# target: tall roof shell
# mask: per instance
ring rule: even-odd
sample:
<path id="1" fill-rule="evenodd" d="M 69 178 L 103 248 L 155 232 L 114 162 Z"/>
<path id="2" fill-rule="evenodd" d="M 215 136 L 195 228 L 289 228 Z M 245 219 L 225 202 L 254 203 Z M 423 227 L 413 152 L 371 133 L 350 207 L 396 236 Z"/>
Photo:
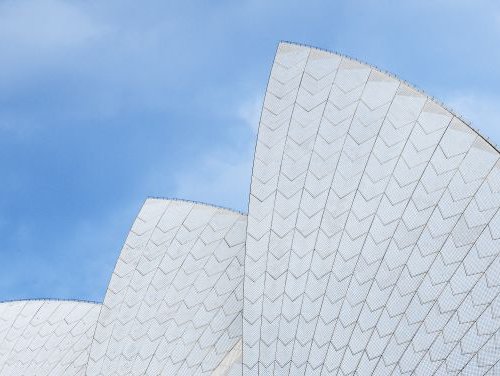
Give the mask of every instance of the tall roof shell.
<path id="1" fill-rule="evenodd" d="M 304 46 L 280 43 L 272 69 L 261 115 L 252 176 L 246 245 L 243 320 L 243 375 L 407 374 L 454 374 L 471 370 L 475 374 L 498 373 L 500 313 L 500 258 L 500 173 L 499 152 L 460 119 L 427 96 L 392 76 L 346 57 Z"/>
<path id="2" fill-rule="evenodd" d="M 28 301 L 17 301 L 0 303 L 0 375 L 35 375 L 39 376 L 50 375 L 84 375 L 92 338 L 100 308 L 100 304 L 70 301 L 44 300 L 32 300 Z"/>
<path id="3" fill-rule="evenodd" d="M 105 297 L 91 349 L 87 375 L 198 375 L 229 371 L 237 361 L 241 362 L 241 352 L 237 346 L 241 338 L 242 286 L 246 216 L 221 208 L 191 202 L 174 200 L 148 199 L 141 210 L 129 234 L 118 260 Z"/>

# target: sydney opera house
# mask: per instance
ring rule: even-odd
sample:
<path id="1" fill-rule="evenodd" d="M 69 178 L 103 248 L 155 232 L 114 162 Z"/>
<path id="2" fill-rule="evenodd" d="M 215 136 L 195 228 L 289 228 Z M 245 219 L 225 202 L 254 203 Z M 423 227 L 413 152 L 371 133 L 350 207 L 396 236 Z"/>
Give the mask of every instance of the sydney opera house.
<path id="1" fill-rule="evenodd" d="M 500 153 L 496 148 L 450 110 L 396 77 L 350 58 L 314 48 L 280 42 L 272 68 L 263 105 L 253 163 L 248 213 L 244 214 L 210 205 L 170 199 L 147 199 L 136 218 L 119 256 L 102 304 L 72 301 L 42 300 L 4 302 L 0 304 L 0 375 L 248 375 L 500 375 Z"/>

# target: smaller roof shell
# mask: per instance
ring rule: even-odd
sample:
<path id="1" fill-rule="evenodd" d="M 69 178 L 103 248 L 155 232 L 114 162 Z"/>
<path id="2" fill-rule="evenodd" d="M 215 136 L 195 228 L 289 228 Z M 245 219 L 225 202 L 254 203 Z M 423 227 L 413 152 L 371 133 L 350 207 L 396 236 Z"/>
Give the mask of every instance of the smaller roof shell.
<path id="1" fill-rule="evenodd" d="M 51 300 L 27 300 L 0 303 L 0 374 L 5 375 L 41 376 L 48 375 L 84 375 L 91 342 L 101 305 L 94 303 L 75 301 Z"/>
<path id="2" fill-rule="evenodd" d="M 114 270 L 104 301 L 91 350 L 87 375 L 136 375 L 153 374 L 172 375 L 177 374 L 196 375 L 209 374 L 222 364 L 221 368 L 230 367 L 239 357 L 227 356 L 241 338 L 242 285 L 246 216 L 226 209 L 187 201 L 158 199 L 148 199 L 144 204 L 131 229 Z"/>

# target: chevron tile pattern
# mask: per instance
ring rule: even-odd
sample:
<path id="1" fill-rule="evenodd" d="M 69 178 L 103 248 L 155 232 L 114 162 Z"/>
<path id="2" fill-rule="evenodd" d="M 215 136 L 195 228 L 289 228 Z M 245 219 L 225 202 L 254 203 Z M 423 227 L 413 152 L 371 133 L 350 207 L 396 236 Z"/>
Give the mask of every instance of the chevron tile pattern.
<path id="1" fill-rule="evenodd" d="M 242 285 L 246 221 L 246 216 L 225 209 L 184 201 L 148 199 L 141 210 L 128 236 L 113 273 L 98 321 L 90 353 L 87 375 L 180 375 L 209 374 L 214 370 L 241 338 Z"/>
<path id="2" fill-rule="evenodd" d="M 147 199 L 125 241 L 102 304 L 56 301 L 0 302 L 0 375 L 212 375 L 216 376 L 299 375 L 500 375 L 500 152 L 454 114 L 411 86 L 373 67 L 341 55 L 289 43 L 280 43 L 274 60 L 262 110 L 251 181 L 248 216 L 222 208 L 180 200 Z"/>
<path id="3" fill-rule="evenodd" d="M 91 343 L 100 309 L 100 304 L 82 302 L 47 300 L 31 300 L 0 303 L 0 375 L 38 375 L 84 375 Z"/>
<path id="4" fill-rule="evenodd" d="M 281 42 L 273 65 L 263 107 L 254 161 L 249 208 L 245 262 L 243 325 L 243 375 L 306 375 L 475 374 L 493 373 L 500 368 L 498 281 L 500 266 L 496 261 L 499 248 L 500 167 L 499 153 L 465 123 L 428 97 L 400 81 L 372 67 L 342 56 L 299 45 Z"/>

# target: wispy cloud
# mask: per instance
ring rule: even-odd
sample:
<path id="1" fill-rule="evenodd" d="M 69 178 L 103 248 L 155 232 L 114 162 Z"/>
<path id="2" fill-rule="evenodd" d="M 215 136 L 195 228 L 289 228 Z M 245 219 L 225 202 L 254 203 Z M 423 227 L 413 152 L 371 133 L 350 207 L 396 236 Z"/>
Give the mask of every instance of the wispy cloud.
<path id="1" fill-rule="evenodd" d="M 0 137 L 4 137 L 16 142 L 21 141 L 27 141 L 31 139 L 36 133 L 39 129 L 39 125 L 31 119 L 29 115 L 21 116 L 18 114 L 11 114 L 8 110 L 4 108 L 0 108 Z"/>
<path id="2" fill-rule="evenodd" d="M 246 212 L 250 181 L 252 158 L 252 153 L 250 147 L 246 150 L 235 151 L 227 149 L 207 152 L 198 160 L 186 170 L 174 176 L 176 188 L 176 197 L 194 200 L 222 206 Z"/>
<path id="3" fill-rule="evenodd" d="M 500 140 L 496 98 L 477 93 L 498 91 L 500 54 L 492 47 L 498 44 L 500 18 L 497 0 L 480 0 L 481 7 L 471 2 L 437 1 L 430 7 L 420 0 L 396 3 L 387 0 L 388 8 L 371 1 L 338 3 L 322 1 L 312 2 L 306 7 L 296 1 L 195 2 L 148 1 L 139 5 L 134 0 L 82 1 L 60 0 L 0 0 L 0 152 L 0 170 L 4 179 L 0 187 L 0 216 L 3 220 L 0 276 L 0 292 L 13 297 L 21 290 L 24 296 L 53 295 L 93 298 L 102 293 L 129 224 L 144 197 L 152 195 L 193 199 L 246 211 L 256 133 L 265 86 L 277 42 L 282 39 L 312 44 L 343 52 L 392 70 L 425 88 L 434 83 L 431 90 L 474 122 L 487 136 Z M 463 92 L 448 98 L 442 94 L 459 84 Z M 54 291 L 54 284 L 77 282 Z M 119 211 L 132 202 L 133 210 Z M 91 277 L 98 291 L 92 294 Z M 28 234 L 34 241 L 25 242 Z M 338 22 L 330 22 L 335 14 Z"/>
<path id="4" fill-rule="evenodd" d="M 209 149 L 196 160 L 185 170 L 179 173 L 174 177 L 177 197 L 181 197 L 224 206 L 243 211 L 247 210 L 252 165 L 255 139 L 259 123 L 262 103 L 262 96 L 256 95 L 238 103 L 234 111 L 235 117 L 239 121 L 234 125 L 250 132 L 254 135 L 246 144 L 236 146 L 230 143 L 221 148 L 215 149 Z"/>
<path id="5" fill-rule="evenodd" d="M 77 45 L 99 35 L 101 31 L 99 26 L 80 8 L 74 3 L 57 0 L 43 0 L 39 1 L 5 1 L 0 4 L 0 40 L 11 48 L 15 47 L 20 49 L 31 48 L 35 49 L 39 52 L 44 50 L 52 53 L 55 49 Z"/>
<path id="6" fill-rule="evenodd" d="M 237 110 L 237 114 L 240 119 L 251 129 L 256 133 L 258 129 L 261 110 L 263 102 L 263 98 L 262 95 L 256 95 L 256 96 L 245 101 L 241 103 Z"/>

